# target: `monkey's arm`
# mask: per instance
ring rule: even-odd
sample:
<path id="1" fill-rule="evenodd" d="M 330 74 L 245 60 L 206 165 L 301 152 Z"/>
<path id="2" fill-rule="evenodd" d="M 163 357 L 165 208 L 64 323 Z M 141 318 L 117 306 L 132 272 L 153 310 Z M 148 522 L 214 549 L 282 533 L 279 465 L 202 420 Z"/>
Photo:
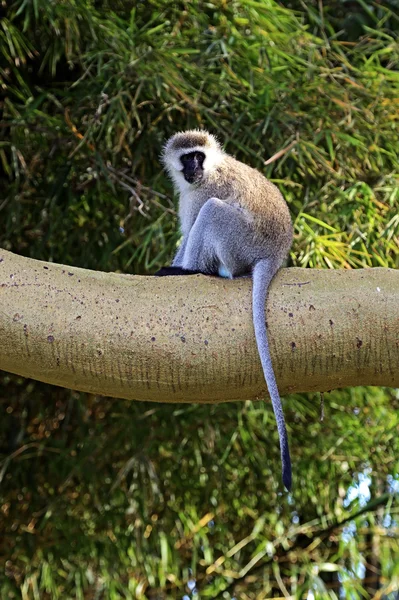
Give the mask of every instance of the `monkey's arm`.
<path id="1" fill-rule="evenodd" d="M 166 276 L 189 275 L 204 273 L 199 270 L 185 269 L 181 266 L 183 262 L 184 255 L 186 250 L 188 238 L 190 236 L 186 235 L 183 239 L 179 248 L 172 262 L 172 265 L 163 267 L 156 272 L 154 276 Z"/>
<path id="2" fill-rule="evenodd" d="M 182 265 L 183 259 L 185 252 L 187 244 L 188 238 L 188 236 L 185 236 L 182 241 L 180 246 L 172 262 L 172 266 L 175 267 L 181 267 Z"/>
<path id="3" fill-rule="evenodd" d="M 165 276 L 188 275 L 199 274 L 202 272 L 198 270 L 193 270 L 185 269 L 181 267 L 177 266 L 165 266 L 167 267 L 163 267 L 157 271 L 154 275 L 157 276 Z"/>

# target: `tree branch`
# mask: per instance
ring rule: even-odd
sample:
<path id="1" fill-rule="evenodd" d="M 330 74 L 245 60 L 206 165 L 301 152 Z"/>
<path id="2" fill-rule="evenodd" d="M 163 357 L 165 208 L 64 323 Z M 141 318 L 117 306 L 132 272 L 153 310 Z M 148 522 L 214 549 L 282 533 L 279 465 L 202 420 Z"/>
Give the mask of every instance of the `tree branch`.
<path id="1" fill-rule="evenodd" d="M 187 277 L 146 277 L 97 272 L 25 258 L 0 249 L 0 368 L 27 377 L 73 389 L 129 399 L 175 402 L 218 402 L 259 398 L 267 394 L 253 333 L 251 303 L 251 282 L 249 278 L 230 280 L 195 275 Z M 272 358 L 281 394 L 305 391 L 325 391 L 343 386 L 376 385 L 399 387 L 399 272 L 391 269 L 329 270 L 291 268 L 281 270 L 273 282 L 267 304 L 268 327 Z"/>

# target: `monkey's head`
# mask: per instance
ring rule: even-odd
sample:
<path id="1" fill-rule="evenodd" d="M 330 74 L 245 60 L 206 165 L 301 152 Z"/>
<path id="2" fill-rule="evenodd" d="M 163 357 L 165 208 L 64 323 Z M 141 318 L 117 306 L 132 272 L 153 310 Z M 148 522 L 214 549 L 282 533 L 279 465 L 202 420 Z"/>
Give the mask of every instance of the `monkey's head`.
<path id="1" fill-rule="evenodd" d="M 209 172 L 223 159 L 224 153 L 215 137 L 206 131 L 200 130 L 188 130 L 190 131 L 180 132 L 172 136 L 165 145 L 161 159 L 167 171 L 176 184 L 181 189 L 187 189 L 188 186 L 200 184 Z"/>

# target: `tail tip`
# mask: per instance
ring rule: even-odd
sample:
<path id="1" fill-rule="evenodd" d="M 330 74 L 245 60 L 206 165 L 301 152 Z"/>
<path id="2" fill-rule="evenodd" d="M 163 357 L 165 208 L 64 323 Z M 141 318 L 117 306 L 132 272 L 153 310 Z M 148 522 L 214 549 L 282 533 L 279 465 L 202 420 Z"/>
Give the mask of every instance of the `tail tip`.
<path id="1" fill-rule="evenodd" d="M 290 469 L 285 469 L 283 472 L 283 481 L 285 488 L 289 491 L 291 491 L 292 485 L 292 474 Z"/>

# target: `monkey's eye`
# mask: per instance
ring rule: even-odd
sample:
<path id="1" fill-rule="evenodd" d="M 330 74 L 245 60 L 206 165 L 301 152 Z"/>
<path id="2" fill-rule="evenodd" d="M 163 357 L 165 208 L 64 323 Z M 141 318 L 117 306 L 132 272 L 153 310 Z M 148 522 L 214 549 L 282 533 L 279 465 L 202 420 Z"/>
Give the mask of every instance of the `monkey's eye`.
<path id="1" fill-rule="evenodd" d="M 198 151 L 194 151 L 182 155 L 180 158 L 181 164 L 182 162 L 183 167 L 194 164 L 197 166 L 202 167 L 205 158 L 205 154 L 202 152 Z"/>

